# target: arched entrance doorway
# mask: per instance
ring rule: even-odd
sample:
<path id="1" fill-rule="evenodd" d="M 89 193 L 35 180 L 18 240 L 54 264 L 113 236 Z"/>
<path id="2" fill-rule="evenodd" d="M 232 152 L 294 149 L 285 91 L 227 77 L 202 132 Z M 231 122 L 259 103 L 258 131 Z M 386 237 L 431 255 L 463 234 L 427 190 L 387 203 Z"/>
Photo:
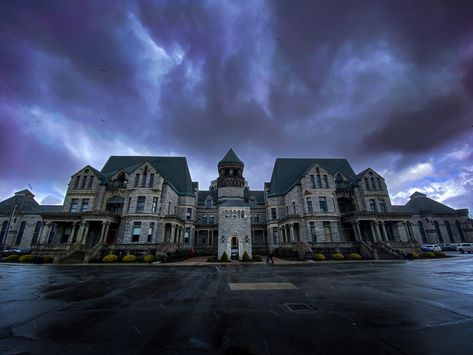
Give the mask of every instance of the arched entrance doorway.
<path id="1" fill-rule="evenodd" d="M 240 259 L 239 258 L 239 239 L 235 236 L 234 235 L 231 239 L 231 259 L 236 260 Z"/>

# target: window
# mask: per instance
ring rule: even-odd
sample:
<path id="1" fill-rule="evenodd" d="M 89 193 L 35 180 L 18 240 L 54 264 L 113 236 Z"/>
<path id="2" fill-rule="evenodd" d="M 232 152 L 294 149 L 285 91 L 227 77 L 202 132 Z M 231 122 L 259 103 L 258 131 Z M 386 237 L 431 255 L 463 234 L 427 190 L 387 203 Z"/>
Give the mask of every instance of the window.
<path id="1" fill-rule="evenodd" d="M 440 230 L 439 223 L 436 221 L 434 221 L 434 226 L 436 230 L 436 232 L 438 239 L 439 242 L 442 243 L 444 242 L 443 237 Z"/>
<path id="2" fill-rule="evenodd" d="M 150 243 L 152 242 L 152 238 L 154 233 L 154 228 L 155 224 L 154 222 L 150 222 L 149 225 L 148 229 L 147 242 Z"/>
<path id="3" fill-rule="evenodd" d="M 259 216 L 258 214 L 255 214 L 253 217 L 254 224 L 258 224 L 260 223 Z"/>
<path id="4" fill-rule="evenodd" d="M 306 199 L 307 203 L 308 213 L 313 213 L 313 207 L 311 198 L 308 198 Z"/>
<path id="5" fill-rule="evenodd" d="M 146 187 L 147 178 L 147 174 L 146 171 L 143 175 L 143 177 L 141 183 L 141 187 L 144 187 L 142 188 Z"/>
<path id="6" fill-rule="evenodd" d="M 294 201 L 292 203 L 292 210 L 293 214 L 296 214 L 296 205 Z"/>
<path id="7" fill-rule="evenodd" d="M 271 208 L 271 217 L 272 219 L 276 219 L 277 218 L 276 209 L 277 208 Z"/>
<path id="8" fill-rule="evenodd" d="M 251 198 L 249 202 L 251 208 L 252 207 L 256 207 L 256 200 L 255 198 Z"/>
<path id="9" fill-rule="evenodd" d="M 138 187 L 139 184 L 140 174 L 136 174 L 135 176 L 134 187 Z"/>
<path id="10" fill-rule="evenodd" d="M 157 210 L 158 201 L 158 197 L 153 197 L 152 208 L 152 212 L 154 212 L 154 214 Z"/>
<path id="11" fill-rule="evenodd" d="M 2 225 L 2 228 L 0 234 L 0 244 L 4 243 L 3 242 L 3 239 L 6 234 L 7 224 L 8 226 L 8 221 L 4 221 Z"/>
<path id="12" fill-rule="evenodd" d="M 322 188 L 322 184 L 321 175 L 317 174 L 317 184 L 319 188 Z"/>
<path id="13" fill-rule="evenodd" d="M 171 201 L 169 201 L 168 204 L 168 216 L 170 214 L 171 210 Z"/>
<path id="14" fill-rule="evenodd" d="M 372 190 L 371 189 L 368 178 L 364 178 L 366 189 L 368 191 Z"/>
<path id="15" fill-rule="evenodd" d="M 381 179 L 379 177 L 377 178 L 378 188 L 380 191 L 383 190 L 383 186 L 382 185 Z"/>
<path id="16" fill-rule="evenodd" d="M 456 227 L 460 237 L 461 241 L 461 242 L 465 242 L 466 241 L 465 238 L 460 222 L 457 219 L 455 222 Z"/>
<path id="17" fill-rule="evenodd" d="M 32 246 L 36 245 L 39 235 L 40 227 L 41 229 L 41 224 L 42 222 L 38 221 L 40 222 L 37 222 L 35 227 L 31 242 L 31 246 Z"/>
<path id="18" fill-rule="evenodd" d="M 369 201 L 370 211 L 375 212 L 377 212 L 376 201 L 374 199 L 370 199 Z"/>
<path id="19" fill-rule="evenodd" d="M 317 240 L 316 236 L 315 223 L 313 222 L 309 222 L 309 226 L 311 238 L 313 242 L 316 242 Z"/>
<path id="20" fill-rule="evenodd" d="M 328 176 L 327 175 L 323 175 L 324 185 L 325 183 L 325 188 L 329 188 Z"/>
<path id="21" fill-rule="evenodd" d="M 57 223 L 52 223 L 50 231 L 47 242 L 48 244 L 52 244 L 54 241 L 56 235 L 57 227 Z"/>
<path id="22" fill-rule="evenodd" d="M 135 222 L 133 223 L 132 234 L 132 242 L 139 242 L 139 240 L 141 232 L 141 222 Z"/>
<path id="23" fill-rule="evenodd" d="M 94 176 L 90 176 L 88 186 L 89 189 L 91 189 L 93 184 L 94 178 Z"/>
<path id="24" fill-rule="evenodd" d="M 387 212 L 387 209 L 386 204 L 384 199 L 379 199 L 379 204 L 381 213 L 382 212 Z"/>
<path id="25" fill-rule="evenodd" d="M 227 209 L 225 212 L 225 218 L 229 218 L 229 213 Z"/>
<path id="26" fill-rule="evenodd" d="M 423 243 L 427 243 L 428 242 L 427 239 L 426 235 L 423 225 L 424 224 L 420 221 L 418 221 L 418 228 L 420 232 Z"/>
<path id="27" fill-rule="evenodd" d="M 211 198 L 207 198 L 206 201 L 206 208 L 212 208 L 212 200 Z"/>
<path id="28" fill-rule="evenodd" d="M 454 243 L 455 242 L 454 238 L 449 221 L 444 221 L 445 226 L 447 231 L 447 233 L 449 237 L 450 242 Z"/>
<path id="29" fill-rule="evenodd" d="M 202 220 L 202 224 L 207 224 L 208 222 L 207 215 L 203 215 Z"/>
<path id="30" fill-rule="evenodd" d="M 71 198 L 71 203 L 69 212 L 73 213 L 76 212 L 77 212 L 78 204 L 78 200 L 77 198 L 73 198 L 72 200 Z"/>
<path id="31" fill-rule="evenodd" d="M 373 190 L 377 190 L 376 183 L 375 185 L 375 180 L 372 176 L 371 178 L 371 185 Z"/>
<path id="32" fill-rule="evenodd" d="M 232 212 L 232 216 L 235 220 L 237 217 L 237 212 L 238 211 L 234 210 Z"/>
<path id="33" fill-rule="evenodd" d="M 310 175 L 310 179 L 313 190 L 314 189 L 316 188 L 315 178 L 314 175 Z"/>
<path id="34" fill-rule="evenodd" d="M 190 235 L 190 229 L 188 226 L 186 229 L 185 227 L 184 239 L 184 243 L 188 244 L 189 243 Z"/>
<path id="35" fill-rule="evenodd" d="M 186 213 L 186 218 L 187 220 L 191 220 L 192 218 L 192 210 L 191 208 L 187 208 Z"/>
<path id="36" fill-rule="evenodd" d="M 87 176 L 84 176 L 82 180 L 81 189 L 84 189 L 86 185 L 87 180 Z"/>
<path id="37" fill-rule="evenodd" d="M 89 199 L 87 198 L 83 199 L 82 198 L 81 211 L 88 211 L 89 209 Z"/>
<path id="38" fill-rule="evenodd" d="M 326 197 L 319 197 L 319 201 L 320 211 L 323 212 L 328 212 L 328 209 Z"/>
<path id="39" fill-rule="evenodd" d="M 211 224 L 215 224 L 215 217 L 212 215 L 210 215 L 209 220 L 210 225 Z"/>
<path id="40" fill-rule="evenodd" d="M 76 176 L 74 187 L 74 189 L 77 189 L 79 187 L 80 177 L 81 176 Z"/>
<path id="41" fill-rule="evenodd" d="M 127 213 L 131 212 L 130 211 L 131 201 L 131 197 L 129 197 L 128 202 L 127 209 Z"/>
<path id="42" fill-rule="evenodd" d="M 272 231 L 273 233 L 273 243 L 276 244 L 278 243 L 278 229 L 277 227 L 273 227 Z"/>
<path id="43" fill-rule="evenodd" d="M 20 245 L 24 231 L 26 224 L 26 223 L 24 220 L 20 225 L 19 232 L 18 232 L 16 240 L 15 245 Z"/>
<path id="44" fill-rule="evenodd" d="M 323 222 L 324 237 L 326 241 L 332 241 L 332 236 L 331 223 L 329 222 Z"/>
<path id="45" fill-rule="evenodd" d="M 146 197 L 144 196 L 138 196 L 137 200 L 136 211 L 137 212 L 143 212 L 144 210 Z"/>
<path id="46" fill-rule="evenodd" d="M 240 211 L 240 216 L 241 218 L 245 218 L 245 216 L 244 211 Z"/>
<path id="47" fill-rule="evenodd" d="M 148 185 L 151 189 L 154 185 L 154 180 L 155 174 L 150 174 L 149 185 Z"/>

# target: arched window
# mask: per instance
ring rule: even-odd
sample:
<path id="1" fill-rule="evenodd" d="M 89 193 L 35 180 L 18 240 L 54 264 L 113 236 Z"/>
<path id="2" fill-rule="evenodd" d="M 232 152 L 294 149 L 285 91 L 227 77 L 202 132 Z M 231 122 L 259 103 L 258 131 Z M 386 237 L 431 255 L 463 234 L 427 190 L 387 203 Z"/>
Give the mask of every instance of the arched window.
<path id="1" fill-rule="evenodd" d="M 36 245 L 39 234 L 39 233 L 41 226 L 42 221 L 38 221 L 40 222 L 37 222 L 34 230 L 33 236 L 31 242 L 31 246 L 32 246 Z"/>
<path id="2" fill-rule="evenodd" d="M 25 227 L 26 223 L 24 220 L 22 223 L 21 221 L 20 227 L 15 243 L 17 246 L 21 244 L 21 242 Z"/>
<path id="3" fill-rule="evenodd" d="M 8 221 L 4 221 L 2 224 L 2 228 L 0 234 L 0 244 L 3 244 L 3 239 L 6 235 L 7 234 L 6 231 L 8 223 Z"/>
<path id="4" fill-rule="evenodd" d="M 434 221 L 434 228 L 435 226 L 437 236 L 440 243 L 444 243 L 444 241 L 439 227 L 439 223 L 436 221 Z"/>
<path id="5" fill-rule="evenodd" d="M 229 218 L 229 214 L 228 210 L 225 210 L 225 218 Z"/>
<path id="6" fill-rule="evenodd" d="M 418 226 L 421 236 L 423 243 L 427 243 L 428 241 L 427 242 L 427 238 L 424 228 L 423 223 L 420 221 L 417 222 Z"/>
<path id="7" fill-rule="evenodd" d="M 237 211 L 235 210 L 233 210 L 233 218 L 237 218 Z"/>
<path id="8" fill-rule="evenodd" d="M 465 242 L 466 241 L 465 238 L 460 222 L 457 220 L 456 219 L 455 223 L 457 230 L 460 236 L 461 242 Z"/>
<path id="9" fill-rule="evenodd" d="M 242 210 L 240 214 L 241 218 L 245 218 L 244 211 Z"/>
<path id="10" fill-rule="evenodd" d="M 444 221 L 444 222 L 447 232 L 450 242 L 453 243 L 455 242 L 454 238 L 449 221 L 445 220 L 447 221 Z"/>

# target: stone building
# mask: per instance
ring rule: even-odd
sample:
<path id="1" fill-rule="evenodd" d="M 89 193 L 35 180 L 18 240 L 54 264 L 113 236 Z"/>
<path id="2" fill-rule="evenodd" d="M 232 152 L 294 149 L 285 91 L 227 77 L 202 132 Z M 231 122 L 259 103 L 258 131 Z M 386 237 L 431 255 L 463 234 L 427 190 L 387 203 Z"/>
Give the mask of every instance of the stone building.
<path id="1" fill-rule="evenodd" d="M 270 182 L 265 183 L 263 190 L 251 190 L 244 176 L 244 164 L 231 148 L 217 166 L 218 176 L 207 190 L 199 190 L 198 183 L 192 181 L 186 159 L 182 157 L 111 156 L 100 171 L 88 165 L 72 175 L 62 206 L 39 205 L 28 190 L 19 191 L 12 197 L 0 203 L 0 238 L 3 247 L 31 248 L 37 253 L 54 255 L 57 260 L 89 261 L 109 252 L 142 254 L 171 252 L 179 248 L 192 250 L 199 255 L 216 255 L 220 258 L 223 252 L 234 258 L 241 258 L 245 252 L 250 256 L 282 248 L 294 248 L 302 243 L 320 251 L 355 250 L 369 257 L 398 256 L 404 252 L 417 249 L 420 243 L 473 241 L 473 224 L 466 209 L 456 210 L 430 199 L 426 195 L 416 192 L 404 206 L 392 205 L 384 178 L 370 168 L 356 174 L 346 159 L 276 159 Z"/>

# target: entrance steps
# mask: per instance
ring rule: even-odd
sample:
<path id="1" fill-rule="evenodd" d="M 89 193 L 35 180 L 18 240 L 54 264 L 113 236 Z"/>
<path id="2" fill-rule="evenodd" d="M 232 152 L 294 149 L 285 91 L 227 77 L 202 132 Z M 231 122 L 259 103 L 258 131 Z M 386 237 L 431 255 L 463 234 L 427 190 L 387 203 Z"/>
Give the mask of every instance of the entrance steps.
<path id="1" fill-rule="evenodd" d="M 76 250 L 70 255 L 62 260 L 61 261 L 62 264 L 74 264 L 83 263 L 86 255 L 86 251 L 80 250 Z"/>

